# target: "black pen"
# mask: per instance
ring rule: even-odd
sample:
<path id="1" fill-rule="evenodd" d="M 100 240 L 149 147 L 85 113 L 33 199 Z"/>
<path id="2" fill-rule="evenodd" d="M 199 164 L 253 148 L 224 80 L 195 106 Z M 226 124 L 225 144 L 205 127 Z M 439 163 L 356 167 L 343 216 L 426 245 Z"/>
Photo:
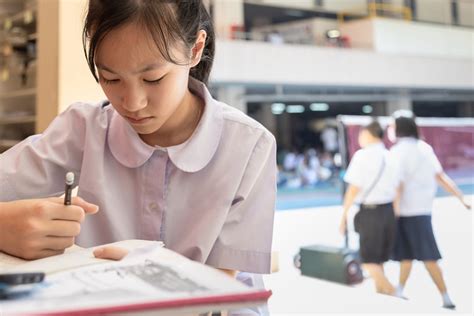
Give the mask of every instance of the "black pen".
<path id="1" fill-rule="evenodd" d="M 72 192 L 74 181 L 74 174 L 73 172 L 69 172 L 66 174 L 65 181 L 65 190 L 64 205 L 71 205 Z"/>

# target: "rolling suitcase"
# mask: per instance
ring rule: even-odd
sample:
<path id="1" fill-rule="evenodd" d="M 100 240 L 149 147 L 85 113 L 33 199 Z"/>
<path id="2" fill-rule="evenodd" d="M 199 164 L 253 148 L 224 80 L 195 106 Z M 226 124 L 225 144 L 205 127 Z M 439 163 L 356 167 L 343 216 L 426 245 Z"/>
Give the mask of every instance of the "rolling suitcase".
<path id="1" fill-rule="evenodd" d="M 349 237 L 346 229 L 344 247 L 331 247 L 320 245 L 313 245 L 300 248 L 300 252 L 295 256 L 294 260 L 295 266 L 301 270 L 301 274 L 330 281 L 351 285 L 363 282 L 363 275 L 361 267 L 361 263 L 357 251 L 349 250 Z M 380 179 L 386 164 L 385 159 L 382 159 L 381 168 L 369 188 L 365 193 L 361 201 L 364 201 Z"/>
<path id="2" fill-rule="evenodd" d="M 348 248 L 348 235 L 346 231 L 344 247 L 332 247 L 321 245 L 313 245 L 301 247 L 299 252 L 295 257 L 295 266 L 301 270 L 301 274 L 303 275 L 349 285 L 361 283 L 363 280 L 363 275 L 359 258 L 358 252 Z"/>

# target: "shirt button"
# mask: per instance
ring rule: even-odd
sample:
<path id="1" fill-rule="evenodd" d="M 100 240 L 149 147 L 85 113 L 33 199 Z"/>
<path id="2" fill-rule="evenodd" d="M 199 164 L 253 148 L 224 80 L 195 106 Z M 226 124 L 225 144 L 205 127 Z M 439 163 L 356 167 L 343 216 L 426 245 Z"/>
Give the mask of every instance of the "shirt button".
<path id="1" fill-rule="evenodd" d="M 148 205 L 149 206 L 149 210 L 154 211 L 158 210 L 158 206 L 157 203 L 153 202 Z"/>

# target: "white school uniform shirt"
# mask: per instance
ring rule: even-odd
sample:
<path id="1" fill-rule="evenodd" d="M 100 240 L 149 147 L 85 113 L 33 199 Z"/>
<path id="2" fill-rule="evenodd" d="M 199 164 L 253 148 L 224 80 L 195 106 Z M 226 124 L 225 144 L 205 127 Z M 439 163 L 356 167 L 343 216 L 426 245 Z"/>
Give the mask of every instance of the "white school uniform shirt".
<path id="1" fill-rule="evenodd" d="M 443 169 L 431 146 L 425 142 L 414 138 L 409 137 L 407 138 L 400 138 L 397 142 L 391 149 L 390 154 L 396 160 L 399 165 L 399 177 L 403 187 L 400 204 L 400 216 L 407 216 L 430 215 L 432 211 L 432 205 L 437 191 L 436 174 L 441 173 Z"/>
<path id="2" fill-rule="evenodd" d="M 355 200 L 356 203 L 369 204 L 386 204 L 394 201 L 396 195 L 398 183 L 396 165 L 389 156 L 387 151 L 383 143 L 378 143 L 370 145 L 363 149 L 358 150 L 354 155 L 351 160 L 346 173 L 344 177 L 344 181 L 359 188 L 360 190 Z M 382 167 L 383 160 L 386 164 L 378 181 L 367 196 L 367 192 L 375 181 Z M 365 200 L 362 199 L 366 196 Z"/>
<path id="3" fill-rule="evenodd" d="M 71 106 L 57 117 L 43 134 L 30 137 L 0 156 L 0 201 L 57 196 L 63 194 L 65 173 L 73 171 L 79 188 L 78 195 L 90 202 L 99 205 L 99 212 L 85 218 L 77 244 L 86 247 L 128 239 L 162 240 L 167 247 L 193 260 L 220 268 L 259 273 L 269 273 L 273 223 L 276 193 L 276 143 L 273 135 L 260 124 L 234 108 L 213 99 L 204 84 L 190 77 L 190 89 L 204 100 L 205 106 L 201 120 L 193 134 L 185 143 L 167 148 L 155 148 L 144 143 L 128 123 L 110 105 L 77 103 Z"/>

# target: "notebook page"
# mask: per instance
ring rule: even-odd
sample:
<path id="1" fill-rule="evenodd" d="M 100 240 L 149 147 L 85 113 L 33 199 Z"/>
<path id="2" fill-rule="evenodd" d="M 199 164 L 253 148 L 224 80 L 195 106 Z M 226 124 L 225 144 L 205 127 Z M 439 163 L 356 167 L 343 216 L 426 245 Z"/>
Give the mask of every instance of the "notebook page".
<path id="1" fill-rule="evenodd" d="M 75 248 L 68 249 L 64 254 L 31 261 L 29 261 L 18 259 L 17 264 L 11 265 L 3 270 L 5 272 L 29 272 L 38 271 L 50 274 L 96 264 L 101 263 L 108 262 L 111 260 L 99 259 L 95 258 L 93 254 L 94 249 L 102 246 L 87 248 L 83 248 L 76 246 L 72 246 Z M 127 240 L 109 244 L 110 245 L 118 246 L 132 251 L 138 248 L 145 247 L 149 245 L 157 245 L 162 246 L 162 242 L 139 240 Z"/>
<path id="2" fill-rule="evenodd" d="M 58 313 L 77 312 L 91 313 L 101 311 L 106 314 L 107 308 L 111 308 L 115 311 L 126 311 L 129 306 L 141 305 L 145 308 L 162 308 L 183 307 L 190 305 L 233 303 L 248 301 L 247 305 L 268 298 L 269 294 L 265 291 L 250 288 L 222 272 L 210 267 L 190 260 L 172 251 L 159 246 L 149 245 L 133 251 L 121 261 L 109 261 L 104 264 L 85 267 L 51 275 L 26 299 L 0 301 L 0 308 L 7 313 L 13 311 L 18 313 L 53 312 Z"/>

